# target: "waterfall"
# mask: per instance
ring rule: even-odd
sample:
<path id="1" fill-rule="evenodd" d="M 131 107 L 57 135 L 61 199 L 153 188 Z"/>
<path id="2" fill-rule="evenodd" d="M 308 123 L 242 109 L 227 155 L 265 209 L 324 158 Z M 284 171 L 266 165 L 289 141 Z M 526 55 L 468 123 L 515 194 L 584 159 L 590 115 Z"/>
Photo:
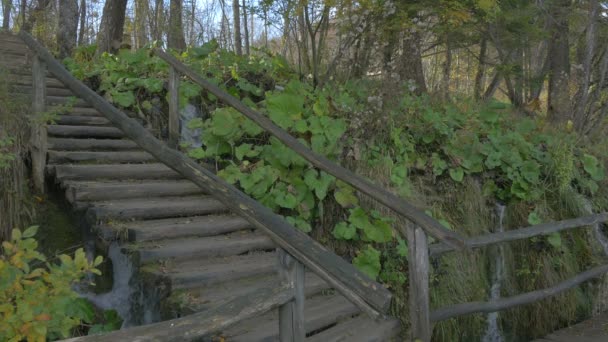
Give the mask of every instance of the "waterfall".
<path id="1" fill-rule="evenodd" d="M 500 298 L 501 289 L 503 281 L 505 278 L 505 267 L 504 248 L 501 244 L 494 246 L 489 250 L 491 251 L 490 256 L 494 258 L 493 262 L 492 283 L 490 290 L 490 300 L 495 300 Z M 482 339 L 483 342 L 504 342 L 504 337 L 500 329 L 498 322 L 498 312 L 493 312 L 487 315 L 487 326 L 486 331 Z M 496 218 L 495 233 L 504 232 L 504 217 L 506 208 L 503 204 L 497 203 L 495 208 Z"/>
<path id="2" fill-rule="evenodd" d="M 115 309 L 123 320 L 123 328 L 134 325 L 131 312 L 131 301 L 133 290 L 130 284 L 133 274 L 133 265 L 129 257 L 121 252 L 121 249 L 117 242 L 114 242 L 109 246 L 108 257 L 112 262 L 113 282 L 111 291 L 101 294 L 97 294 L 89 292 L 81 293 L 81 295 L 89 300 L 96 306 L 104 310 Z"/>

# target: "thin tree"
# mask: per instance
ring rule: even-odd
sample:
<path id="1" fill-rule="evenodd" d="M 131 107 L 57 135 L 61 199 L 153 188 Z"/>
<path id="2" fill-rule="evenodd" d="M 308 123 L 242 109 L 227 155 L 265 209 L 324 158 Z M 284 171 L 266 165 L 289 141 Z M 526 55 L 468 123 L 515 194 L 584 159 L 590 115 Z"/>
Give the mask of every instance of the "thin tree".
<path id="1" fill-rule="evenodd" d="M 77 0 L 59 0 L 59 23 L 57 33 L 57 40 L 59 51 L 59 57 L 63 59 L 64 58 L 70 56 L 77 42 L 77 34 L 79 14 Z"/>
<path id="2" fill-rule="evenodd" d="M 123 37 L 125 18 L 125 13 L 127 4 L 127 0 L 106 0 L 103 11 L 100 27 L 97 38 L 97 45 L 98 43 L 97 53 L 100 54 L 104 52 L 116 52 L 120 47 Z"/>
<path id="3" fill-rule="evenodd" d="M 549 70 L 548 103 L 548 115 L 551 120 L 556 123 L 565 123 L 570 117 L 571 106 L 569 90 L 570 68 L 569 45 L 569 29 L 568 16 L 570 12 L 570 0 L 556 0 L 552 2 L 550 10 L 551 29 L 550 30 L 551 38 L 549 44 Z"/>
<path id="4" fill-rule="evenodd" d="M 246 4 L 246 0 L 242 0 L 243 14 L 243 24 L 245 37 L 245 54 L 248 55 L 250 54 L 249 30 L 248 25 L 247 9 Z"/>
<path id="5" fill-rule="evenodd" d="M 2 28 L 2 29 L 7 30 L 9 29 L 11 11 L 12 7 L 12 1 L 10 0 L 2 0 L 3 21 Z"/>
<path id="6" fill-rule="evenodd" d="M 86 4 L 86 0 L 81 0 L 80 5 L 80 23 L 78 41 L 78 45 L 80 46 L 85 44 L 86 42 L 85 38 L 86 34 L 85 32 L 86 28 L 87 11 Z"/>
<path id="7" fill-rule="evenodd" d="M 234 43 L 235 53 L 238 55 L 242 55 L 242 43 L 241 36 L 240 19 L 240 15 L 239 0 L 233 0 L 232 6 L 233 10 L 233 15 L 234 37 Z"/>
<path id="8" fill-rule="evenodd" d="M 169 22 L 168 39 L 168 47 L 178 50 L 183 50 L 186 48 L 186 44 L 184 34 L 182 16 L 182 0 L 170 0 Z"/>

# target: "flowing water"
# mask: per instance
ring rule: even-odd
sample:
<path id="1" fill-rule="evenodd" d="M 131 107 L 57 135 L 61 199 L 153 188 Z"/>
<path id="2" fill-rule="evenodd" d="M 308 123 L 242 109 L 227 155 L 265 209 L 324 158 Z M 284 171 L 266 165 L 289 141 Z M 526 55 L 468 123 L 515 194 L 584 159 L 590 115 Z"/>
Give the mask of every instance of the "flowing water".
<path id="1" fill-rule="evenodd" d="M 96 306 L 101 309 L 106 310 L 112 309 L 116 310 L 123 320 L 122 328 L 136 325 L 132 316 L 132 299 L 134 290 L 130 284 L 133 274 L 133 265 L 129 257 L 122 252 L 120 247 L 117 242 L 113 242 L 109 248 L 107 257 L 112 261 L 112 273 L 113 281 L 112 288 L 109 292 L 98 294 L 87 292 L 81 292 L 82 296 L 90 300 Z"/>
<path id="2" fill-rule="evenodd" d="M 495 300 L 500 298 L 501 289 L 503 281 L 505 278 L 505 269 L 504 248 L 501 244 L 490 247 L 493 252 L 489 254 L 494 257 L 494 260 L 492 272 L 492 284 L 490 290 L 490 300 Z M 487 327 L 484 335 L 482 339 L 483 342 L 504 342 L 504 337 L 500 329 L 498 318 L 498 312 L 494 312 L 487 315 Z M 496 217 L 496 223 L 494 233 L 504 232 L 504 216 L 506 207 L 498 202 L 495 207 Z"/>

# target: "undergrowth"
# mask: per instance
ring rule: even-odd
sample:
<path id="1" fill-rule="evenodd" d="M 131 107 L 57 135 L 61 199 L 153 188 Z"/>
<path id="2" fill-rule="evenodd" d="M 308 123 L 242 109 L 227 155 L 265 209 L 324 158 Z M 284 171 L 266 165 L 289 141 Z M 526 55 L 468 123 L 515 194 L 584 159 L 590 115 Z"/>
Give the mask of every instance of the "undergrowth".
<path id="1" fill-rule="evenodd" d="M 582 202 L 589 201 L 596 212 L 608 208 L 608 194 L 605 185 L 604 164 L 608 157 L 606 149 L 570 131 L 553 129 L 542 117 L 523 116 L 506 104 L 495 101 L 481 104 L 471 100 L 460 100 L 454 103 L 438 103 L 427 97 L 411 96 L 406 89 L 391 99 L 382 98 L 378 82 L 367 80 L 331 83 L 322 88 L 315 88 L 298 78 L 283 59 L 260 52 L 248 57 L 240 57 L 218 49 L 215 42 L 190 49 L 178 57 L 207 79 L 262 113 L 314 151 L 346 166 L 407 199 L 448 228 L 468 236 L 490 233 L 496 225 L 495 203 L 501 203 L 507 206 L 506 230 L 583 215 Z M 395 313 L 407 323 L 407 243 L 396 234 L 395 225 L 406 224 L 402 219 L 333 177 L 315 169 L 298 155 L 235 110 L 224 106 L 213 96 L 186 79 L 181 79 L 180 102 L 194 104 L 210 115 L 189 122 L 189 128 L 202 130 L 202 147 L 181 146 L 192 158 L 217 165 L 219 175 L 282 216 L 294 226 L 333 248 L 371 277 L 382 281 L 396 294 Z M 84 48 L 66 63 L 76 75 L 86 80 L 117 105 L 149 117 L 155 105 L 166 114 L 166 91 L 167 67 L 147 49 L 113 55 L 105 54 L 97 61 Z M 505 247 L 507 280 L 501 294 L 507 296 L 550 286 L 598 263 L 593 236 L 581 229 L 512 243 Z M 432 307 L 488 299 L 491 277 L 489 252 L 483 249 L 469 254 L 451 253 L 432 261 Z M 506 311 L 500 316 L 503 328 L 513 333 L 512 339 L 525 339 L 541 335 L 590 314 L 590 298 L 595 294 L 589 286 L 580 288 L 538 303 Z M 471 315 L 436 324 L 434 339 L 444 341 L 481 339 L 486 325 L 485 316 Z"/>

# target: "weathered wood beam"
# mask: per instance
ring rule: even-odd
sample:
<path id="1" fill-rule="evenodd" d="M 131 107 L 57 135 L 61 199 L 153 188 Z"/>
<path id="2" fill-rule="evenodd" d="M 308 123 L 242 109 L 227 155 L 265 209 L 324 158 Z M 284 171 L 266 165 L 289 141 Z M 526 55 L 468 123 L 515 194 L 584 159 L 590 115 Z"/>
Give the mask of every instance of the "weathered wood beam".
<path id="1" fill-rule="evenodd" d="M 359 176 L 347 169 L 314 152 L 275 124 L 267 117 L 251 109 L 239 100 L 209 82 L 172 56 L 160 49 L 154 49 L 155 53 L 164 60 L 173 68 L 188 77 L 227 104 L 236 109 L 278 139 L 288 147 L 310 162 L 314 166 L 326 172 L 351 185 L 363 193 L 373 198 L 403 216 L 411 220 L 433 236 L 445 243 L 456 248 L 462 248 L 466 246 L 466 240 L 455 232 L 448 230 L 435 220 L 408 202 L 384 189 Z M 408 233 L 399 226 L 400 233 L 405 237 Z"/>
<path id="2" fill-rule="evenodd" d="M 305 294 L 305 271 L 303 265 L 283 250 L 279 249 L 278 253 L 279 268 L 279 272 L 282 279 L 287 285 L 293 289 L 294 297 L 292 300 L 282 305 L 279 309 L 279 338 L 281 342 L 304 342 L 306 338 L 306 330 L 304 324 L 305 320 L 304 316 Z"/>
<path id="3" fill-rule="evenodd" d="M 430 342 L 432 333 L 430 317 L 430 301 L 429 278 L 430 266 L 428 252 L 428 245 L 426 233 L 420 228 L 410 224 L 407 228 L 409 276 L 409 308 L 411 328 L 410 331 L 410 340 L 415 341 Z"/>
<path id="4" fill-rule="evenodd" d="M 291 300 L 293 295 L 293 290 L 285 285 L 272 289 L 263 288 L 252 294 L 240 296 L 218 307 L 184 317 L 152 324 L 116 331 L 100 335 L 85 336 L 64 340 L 66 342 L 105 342 L 128 341 L 148 342 L 183 341 L 200 341 L 204 337 L 222 331 L 239 322 L 269 311 Z"/>
<path id="5" fill-rule="evenodd" d="M 520 240 L 542 235 L 547 235 L 565 230 L 578 228 L 608 221 L 608 213 L 601 213 L 584 216 L 578 218 L 540 224 L 524 228 L 498 233 L 492 233 L 481 236 L 469 238 L 468 243 L 470 248 L 477 248 L 499 243 L 504 243 L 512 241 Z M 430 252 L 432 258 L 454 250 L 451 246 L 441 243 L 430 245 Z"/>
<path id="6" fill-rule="evenodd" d="M 431 321 L 436 322 L 459 316 L 475 313 L 489 313 L 504 310 L 513 307 L 533 303 L 546 298 L 560 293 L 579 285 L 584 282 L 594 278 L 598 278 L 608 272 L 608 263 L 607 265 L 599 266 L 581 273 L 576 276 L 549 288 L 529 292 L 522 294 L 487 302 L 472 302 L 453 305 L 436 310 L 431 313 Z"/>
<path id="7" fill-rule="evenodd" d="M 179 78 L 179 74 L 173 67 L 169 67 L 169 87 L 168 91 L 169 113 L 168 125 L 169 139 L 169 145 L 173 148 L 177 148 L 179 143 L 180 134 L 179 127 L 180 123 L 179 116 L 180 118 L 179 107 L 179 86 L 180 82 Z"/>
<path id="8" fill-rule="evenodd" d="M 340 257 L 291 225 L 281 217 L 183 154 L 158 140 L 135 120 L 131 119 L 73 76 L 41 45 L 27 33 L 22 32 L 18 35 L 37 53 L 46 61 L 50 71 L 78 96 L 90 103 L 143 149 L 153 155 L 160 161 L 217 198 L 236 214 L 246 219 L 253 225 L 269 235 L 275 243 L 304 264 L 307 268 L 318 275 L 363 311 L 374 318 L 388 312 L 393 295 L 383 286 L 370 278 Z"/>
<path id="9" fill-rule="evenodd" d="M 30 151 L 32 164 L 32 176 L 35 189 L 40 193 L 45 193 L 45 174 L 46 164 L 47 142 L 47 130 L 46 123 L 41 120 L 39 116 L 43 114 L 46 110 L 46 82 L 45 84 L 46 63 L 36 56 L 33 60 L 32 72 L 33 86 L 33 94 L 32 98 L 34 118 L 32 122 L 31 149 Z"/>

